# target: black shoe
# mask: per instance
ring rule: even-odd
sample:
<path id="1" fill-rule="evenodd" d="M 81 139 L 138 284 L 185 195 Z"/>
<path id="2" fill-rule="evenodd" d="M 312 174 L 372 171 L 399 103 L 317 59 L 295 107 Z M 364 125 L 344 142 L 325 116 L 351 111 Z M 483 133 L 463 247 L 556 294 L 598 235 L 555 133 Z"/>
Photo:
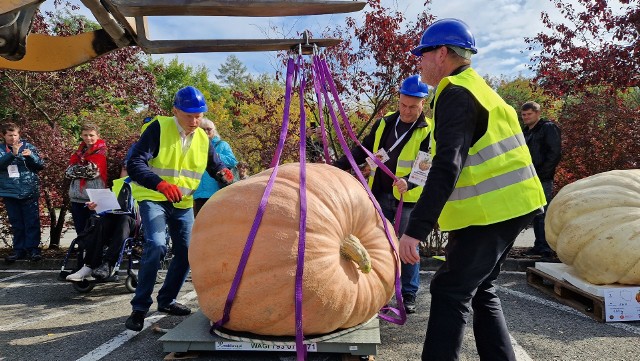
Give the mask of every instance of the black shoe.
<path id="1" fill-rule="evenodd" d="M 42 256 L 40 252 L 32 252 L 29 258 L 30 261 L 35 262 L 40 262 L 38 261 L 42 260 Z"/>
<path id="2" fill-rule="evenodd" d="M 416 313 L 416 306 L 415 295 L 406 293 L 408 294 L 402 294 L 402 296 L 406 314 L 411 314 Z"/>
<path id="3" fill-rule="evenodd" d="M 533 247 L 522 253 L 526 256 L 534 256 L 538 257 L 542 256 L 545 252 L 542 248 L 538 247 Z"/>
<path id="4" fill-rule="evenodd" d="M 22 252 L 14 252 L 9 255 L 10 256 L 5 257 L 5 261 L 8 263 L 12 263 L 18 260 L 28 259 L 26 253 Z"/>
<path id="5" fill-rule="evenodd" d="M 191 313 L 191 309 L 179 303 L 175 302 L 166 307 L 158 307 L 158 311 L 166 313 L 172 315 L 181 316 L 185 316 L 190 314 Z"/>
<path id="6" fill-rule="evenodd" d="M 109 277 L 111 273 L 110 271 L 110 267 L 108 262 L 104 262 L 97 268 L 92 271 L 92 276 L 98 279 L 105 279 Z"/>
<path id="7" fill-rule="evenodd" d="M 131 315 L 128 318 L 125 323 L 126 328 L 130 330 L 136 331 L 140 331 L 143 329 L 144 321 L 146 314 L 146 312 L 140 311 L 133 311 Z"/>

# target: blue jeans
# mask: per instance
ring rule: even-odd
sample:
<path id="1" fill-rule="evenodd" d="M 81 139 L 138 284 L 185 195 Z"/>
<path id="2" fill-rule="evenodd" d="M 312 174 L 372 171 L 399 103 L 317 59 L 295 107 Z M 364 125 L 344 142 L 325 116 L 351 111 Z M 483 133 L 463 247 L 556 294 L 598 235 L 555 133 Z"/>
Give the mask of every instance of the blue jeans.
<path id="1" fill-rule="evenodd" d="M 194 217 L 192 208 L 184 209 L 176 208 L 169 202 L 140 201 L 139 206 L 145 241 L 138 276 L 138 281 L 135 294 L 131 302 L 133 311 L 148 311 L 153 302 L 152 295 L 161 260 L 167 252 L 166 241 L 167 225 L 173 245 L 173 258 L 168 269 L 166 277 L 157 297 L 158 307 L 166 307 L 174 302 L 189 272 L 188 250 Z"/>
<path id="2" fill-rule="evenodd" d="M 412 264 L 401 263 L 401 272 L 402 294 L 411 294 L 415 296 L 418 291 L 420 283 L 420 277 L 419 273 L 420 269 L 420 264 L 421 263 Z M 391 194 L 385 193 L 381 195 L 378 195 L 377 199 L 379 203 L 384 216 L 393 223 L 394 221 L 399 201 Z M 413 209 L 414 205 L 413 203 L 403 203 L 402 213 L 400 220 L 399 235 L 403 235 L 408 223 L 410 214 Z"/>
<path id="3" fill-rule="evenodd" d="M 7 211 L 13 234 L 13 251 L 20 256 L 40 253 L 39 246 L 41 238 L 41 234 L 39 212 L 38 197 L 23 199 L 4 197 L 4 204 Z"/>
<path id="4" fill-rule="evenodd" d="M 544 213 L 539 214 L 534 217 L 533 222 L 533 227 L 535 238 L 534 244 L 534 248 L 541 251 L 551 251 L 550 247 L 546 241 L 545 230 L 545 218 L 548 206 L 552 198 L 553 184 L 553 180 L 543 181 L 541 182 L 547 203 L 544 207 Z"/>

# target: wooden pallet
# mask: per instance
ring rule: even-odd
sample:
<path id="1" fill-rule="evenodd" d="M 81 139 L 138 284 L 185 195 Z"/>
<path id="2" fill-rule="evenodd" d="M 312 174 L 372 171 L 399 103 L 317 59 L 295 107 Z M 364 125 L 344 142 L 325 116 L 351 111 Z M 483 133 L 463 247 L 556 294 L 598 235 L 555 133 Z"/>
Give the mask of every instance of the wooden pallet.
<path id="1" fill-rule="evenodd" d="M 604 298 L 584 291 L 563 280 L 558 279 L 533 267 L 528 267 L 526 271 L 527 279 L 528 284 L 548 295 L 552 296 L 562 303 L 575 309 L 591 317 L 600 322 L 605 322 L 605 307 Z"/>

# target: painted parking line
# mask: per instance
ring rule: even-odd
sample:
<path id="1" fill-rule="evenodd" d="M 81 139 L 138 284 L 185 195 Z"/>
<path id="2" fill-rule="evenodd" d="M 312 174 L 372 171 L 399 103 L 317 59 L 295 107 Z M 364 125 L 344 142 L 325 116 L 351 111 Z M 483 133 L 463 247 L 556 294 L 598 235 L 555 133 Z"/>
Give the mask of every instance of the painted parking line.
<path id="1" fill-rule="evenodd" d="M 145 318 L 143 329 L 139 332 L 128 330 L 126 330 L 104 343 L 92 351 L 78 359 L 77 361 L 96 361 L 103 358 L 124 344 L 129 340 L 145 330 L 159 320 L 167 316 L 165 313 L 156 312 Z M 183 304 L 196 298 L 197 296 L 195 291 L 191 291 L 181 297 L 178 301 Z"/>
<path id="2" fill-rule="evenodd" d="M 524 349 L 517 342 L 514 337 L 510 334 L 510 337 L 512 345 L 516 358 L 517 361 L 533 361 L 532 359 Z"/>
<path id="3" fill-rule="evenodd" d="M 3 278 L 0 278 L 0 283 L 15 279 L 22 277 L 31 275 L 36 274 L 42 273 L 42 271 L 22 271 L 22 273 L 17 274 Z"/>
<path id="4" fill-rule="evenodd" d="M 139 334 L 139 332 L 131 331 L 127 329 L 109 340 L 87 354 L 78 359 L 77 361 L 96 361 L 101 359 L 124 344 L 125 342 Z M 162 318 L 166 317 L 166 314 L 160 314 L 156 312 L 150 316 L 145 318 L 143 329 L 140 332 L 143 331 Z"/>

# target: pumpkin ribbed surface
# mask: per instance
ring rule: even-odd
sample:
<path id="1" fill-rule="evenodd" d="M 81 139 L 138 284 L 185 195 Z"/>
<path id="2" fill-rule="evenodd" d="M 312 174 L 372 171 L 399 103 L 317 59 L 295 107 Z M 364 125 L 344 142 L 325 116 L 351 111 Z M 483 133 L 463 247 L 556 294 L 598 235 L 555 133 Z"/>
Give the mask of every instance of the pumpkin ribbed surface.
<path id="1" fill-rule="evenodd" d="M 563 187 L 550 204 L 545 220 L 545 230 L 548 243 L 557 253 L 562 262 L 573 266 L 582 277 L 594 284 L 607 284 L 618 283 L 639 285 L 640 281 L 640 170 L 615 170 L 594 175 L 580 180 Z"/>
<path id="2" fill-rule="evenodd" d="M 385 234 L 382 222 L 362 185 L 348 173 L 326 164 L 307 164 L 307 220 L 303 286 L 303 332 L 307 335 L 322 334 L 358 325 L 370 319 L 390 300 L 394 292 L 395 272 L 398 261 Z M 223 327 L 233 330 L 273 336 L 295 335 L 294 291 L 299 230 L 299 163 L 281 165 L 230 313 L 230 320 Z M 202 312 L 213 322 L 222 318 L 225 302 L 272 168 L 219 190 L 201 209 L 194 224 L 189 253 L 193 282 Z M 370 271 L 366 273 L 368 266 L 349 260 L 346 255 L 357 255 L 358 240 L 370 260 Z M 389 229 L 396 243 L 392 225 L 388 223 Z M 346 239 L 351 247 L 343 247 Z"/>

